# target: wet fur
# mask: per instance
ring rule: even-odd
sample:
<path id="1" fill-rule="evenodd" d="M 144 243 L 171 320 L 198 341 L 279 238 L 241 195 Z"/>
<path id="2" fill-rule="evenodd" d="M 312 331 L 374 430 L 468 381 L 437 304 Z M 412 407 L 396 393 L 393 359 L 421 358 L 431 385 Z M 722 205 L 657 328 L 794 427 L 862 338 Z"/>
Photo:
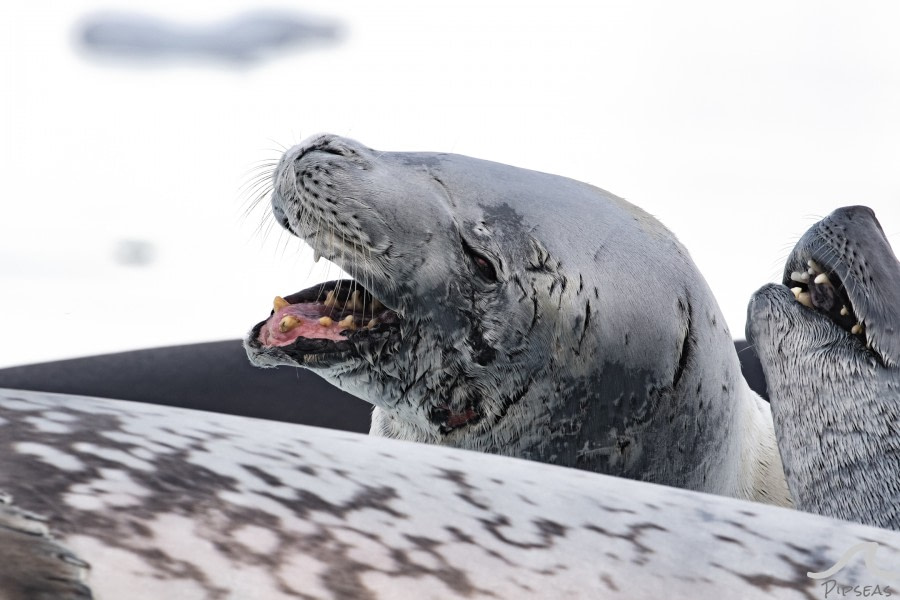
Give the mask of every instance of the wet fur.
<path id="1" fill-rule="evenodd" d="M 856 543 L 878 541 L 876 566 L 900 573 L 900 534 L 769 506 L 500 457 L 331 430 L 139 403 L 0 389 L 0 489 L 10 492 L 21 506 L 45 515 L 70 549 L 91 565 L 89 584 L 98 598 L 135 600 L 188 599 L 231 600 L 458 598 L 570 598 L 821 599 L 823 583 L 809 578 L 806 572 L 826 570 Z M 86 598 L 83 586 L 66 595 L 67 575 L 83 563 L 57 547 L 42 558 L 45 539 L 37 535 L 20 535 L 15 539 L 0 537 L 0 556 L 20 555 L 24 561 L 0 560 L 0 597 L 19 600 Z M 900 585 L 877 576 L 857 558 L 835 577 L 842 585 Z"/>

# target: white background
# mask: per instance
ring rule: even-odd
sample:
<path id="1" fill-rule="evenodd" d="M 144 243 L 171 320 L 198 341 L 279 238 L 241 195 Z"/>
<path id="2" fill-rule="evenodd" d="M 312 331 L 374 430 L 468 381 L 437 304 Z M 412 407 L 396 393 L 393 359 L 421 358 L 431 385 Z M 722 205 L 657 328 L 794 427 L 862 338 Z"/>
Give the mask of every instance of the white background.
<path id="1" fill-rule="evenodd" d="M 752 3 L 644 1 L 612 2 L 317 1 L 267 4 L 341 22 L 344 34 L 342 43 L 280 56 L 251 67 L 229 67 L 206 62 L 145 64 L 87 56 L 72 41 L 81 18 L 99 8 L 143 11 L 151 15 L 197 23 L 230 17 L 257 6 L 244 2 L 118 2 L 18 0 L 0 6 L 0 341 L 0 366 L 152 346 L 238 337 L 267 314 L 273 295 L 294 292 L 325 273 L 311 271 L 311 253 L 274 230 L 267 236 L 256 231 L 265 211 L 242 215 L 248 197 L 239 190 L 256 163 L 279 156 L 277 150 L 323 130 L 346 135 L 378 149 L 453 151 L 568 176 L 598 185 L 645 208 L 669 226 L 687 246 L 720 302 L 734 337 L 743 337 L 746 302 L 757 286 L 780 278 L 782 261 L 799 235 L 818 218 L 841 205 L 863 203 L 873 207 L 896 246 L 900 222 L 900 2 L 757 1 Z M 115 248 L 130 239 L 153 244 L 156 259 L 144 268 L 116 263 Z M 656 273 L 635 273 L 635 277 L 667 277 L 663 264 Z"/>

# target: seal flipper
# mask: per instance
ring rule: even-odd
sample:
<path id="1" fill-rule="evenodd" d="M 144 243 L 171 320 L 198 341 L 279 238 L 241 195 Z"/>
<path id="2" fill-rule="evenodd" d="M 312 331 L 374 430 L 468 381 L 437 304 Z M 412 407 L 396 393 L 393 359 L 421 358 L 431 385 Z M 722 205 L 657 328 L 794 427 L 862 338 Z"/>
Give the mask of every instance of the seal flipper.
<path id="1" fill-rule="evenodd" d="M 95 598 L 85 582 L 90 566 L 52 537 L 42 517 L 12 505 L 10 496 L 0 493 L 0 596 L 5 600 L 82 600 Z"/>

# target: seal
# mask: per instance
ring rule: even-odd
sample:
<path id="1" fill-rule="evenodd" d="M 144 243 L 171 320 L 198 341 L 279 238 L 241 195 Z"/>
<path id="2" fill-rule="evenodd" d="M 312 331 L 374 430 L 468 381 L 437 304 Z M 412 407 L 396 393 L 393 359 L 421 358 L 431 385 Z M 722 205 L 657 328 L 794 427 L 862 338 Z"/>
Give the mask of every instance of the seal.
<path id="1" fill-rule="evenodd" d="M 0 389 L 0 487 L 14 495 L 18 506 L 44 514 L 68 549 L 92 566 L 87 582 L 96 598 L 137 600 L 186 599 L 292 600 L 311 598 L 367 599 L 600 598 L 615 600 L 669 598 L 766 600 L 807 598 L 840 597 L 843 587 L 900 590 L 900 534 L 787 509 L 498 456 L 313 427 L 136 402 Z M 86 598 L 62 593 L 64 581 L 40 581 L 43 576 L 59 578 L 60 567 L 22 570 L 22 561 L 0 560 L 0 593 L 4 599 Z M 0 557 L 6 558 L 38 545 L 34 535 L 8 536 L 0 505 Z M 53 548 L 43 563 L 70 561 Z M 864 556 L 853 549 L 878 545 Z"/>
<path id="2" fill-rule="evenodd" d="M 730 334 L 709 288 L 682 245 L 661 223 L 634 205 L 603 190 L 566 178 L 454 154 L 375 151 L 351 140 L 324 133 L 286 151 L 273 174 L 272 208 L 277 221 L 351 276 L 276 299 L 270 317 L 254 326 L 244 342 L 251 361 L 258 366 L 292 365 L 312 369 L 332 383 L 374 405 L 370 434 L 489 452 L 724 495 L 790 504 L 767 405 L 743 381 Z"/>
<path id="3" fill-rule="evenodd" d="M 44 518 L 13 505 L 11 496 L 0 491 L 0 566 L 0 597 L 7 599 L 26 599 L 89 600 L 94 597 L 86 582 L 90 566 L 52 536 Z"/>
<path id="4" fill-rule="evenodd" d="M 748 308 L 747 337 L 754 343 L 766 377 L 779 446 L 792 496 L 799 509 L 888 528 L 900 529 L 900 304 L 900 265 L 872 209 L 862 206 L 841 207 L 809 229 L 801 238 L 786 262 L 782 285 L 768 284 L 754 294 Z"/>

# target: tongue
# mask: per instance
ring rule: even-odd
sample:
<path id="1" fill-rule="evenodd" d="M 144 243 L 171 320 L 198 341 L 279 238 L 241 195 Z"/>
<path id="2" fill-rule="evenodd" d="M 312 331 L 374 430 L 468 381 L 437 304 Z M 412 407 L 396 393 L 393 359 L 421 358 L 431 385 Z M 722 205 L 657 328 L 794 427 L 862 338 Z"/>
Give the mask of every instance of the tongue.
<path id="1" fill-rule="evenodd" d="M 301 303 L 284 305 L 273 313 L 262 327 L 258 338 L 261 343 L 267 346 L 284 346 L 294 343 L 298 338 L 325 339 L 336 341 L 343 341 L 347 339 L 341 332 L 355 327 L 348 322 L 340 322 L 331 318 L 335 311 L 330 307 L 318 303 Z"/>

